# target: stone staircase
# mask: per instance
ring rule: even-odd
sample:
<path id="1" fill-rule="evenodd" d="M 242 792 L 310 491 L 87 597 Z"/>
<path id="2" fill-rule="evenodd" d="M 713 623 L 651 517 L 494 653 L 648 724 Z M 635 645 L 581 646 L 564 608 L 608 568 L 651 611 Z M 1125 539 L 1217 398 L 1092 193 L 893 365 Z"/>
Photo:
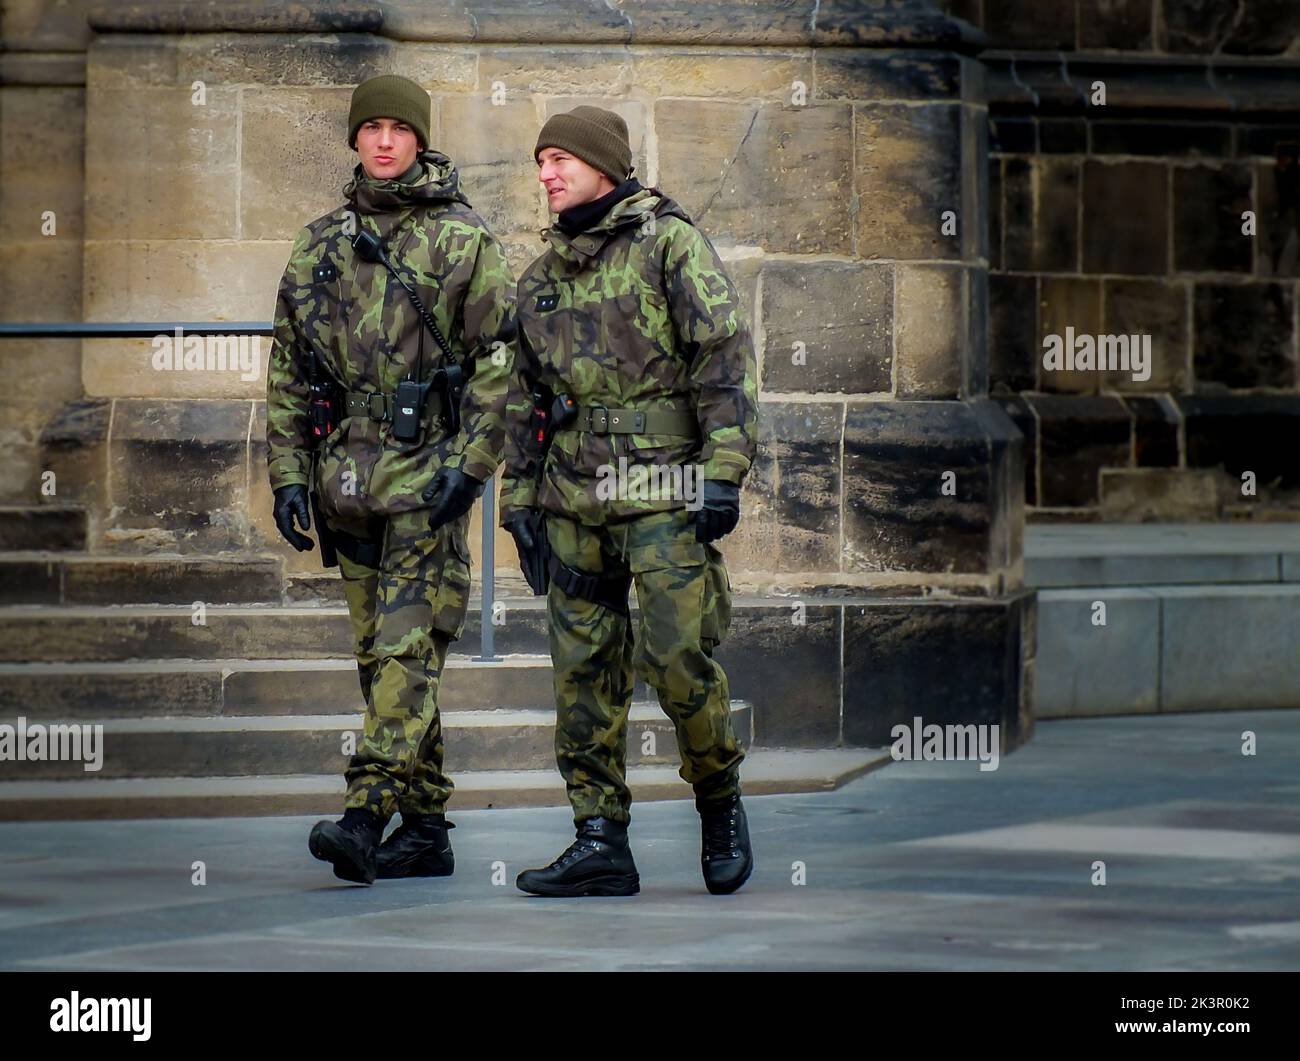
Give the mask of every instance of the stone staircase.
<path id="1" fill-rule="evenodd" d="M 335 813 L 343 792 L 342 771 L 361 727 L 360 695 L 345 608 L 334 578 L 285 580 L 279 558 L 238 556 L 125 556 L 87 554 L 85 515 L 76 507 L 0 508 L 0 724 L 102 724 L 103 768 L 87 773 L 81 761 L 0 761 L 0 820 Z M 542 601 L 506 598 L 506 623 L 494 629 L 498 659 L 487 663 L 468 654 L 479 644 L 478 602 L 474 601 L 464 636 L 447 662 L 440 695 L 447 768 L 456 785 L 451 808 L 565 804 L 565 791 L 553 761 L 554 713 Z M 752 794 L 829 790 L 888 760 L 887 753 L 863 747 L 762 747 L 753 705 L 733 692 L 733 726 L 746 749 L 745 791 Z M 677 776 L 677 751 L 671 723 L 640 685 L 631 712 L 628 745 L 629 783 L 637 800 L 690 797 L 690 787 Z"/>

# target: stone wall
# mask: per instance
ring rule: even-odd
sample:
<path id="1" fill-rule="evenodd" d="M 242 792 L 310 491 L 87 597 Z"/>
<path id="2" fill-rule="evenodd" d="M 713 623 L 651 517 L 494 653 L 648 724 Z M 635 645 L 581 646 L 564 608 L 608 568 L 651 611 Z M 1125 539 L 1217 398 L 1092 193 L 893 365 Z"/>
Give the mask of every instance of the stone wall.
<path id="1" fill-rule="evenodd" d="M 488 29 L 401 5 L 333 5 L 304 25 L 292 5 L 237 4 L 249 18 L 171 5 L 121 5 L 96 9 L 86 61 L 85 205 L 82 312 L 90 320 L 266 320 L 294 231 L 332 206 L 355 158 L 341 136 L 351 87 L 377 72 L 400 71 L 433 94 L 434 140 L 458 162 L 469 197 L 505 242 L 517 270 L 539 253 L 546 214 L 529 149 L 547 115 L 586 101 L 614 107 L 628 119 L 639 174 L 681 200 L 718 246 L 744 296 L 760 354 L 763 452 L 746 491 L 746 520 L 726 548 L 741 586 L 992 593 L 1018 582 L 1019 493 L 1007 494 L 1002 464 L 1016 434 L 986 395 L 984 169 L 987 151 L 983 77 L 966 30 L 920 3 L 866 16 L 859 4 L 810 5 L 806 19 L 782 22 L 791 5 L 725 4 L 725 21 L 637 5 L 634 34 L 576 2 L 570 14 L 594 27 L 582 45 L 564 43 L 559 16 L 513 22 L 509 42 L 481 43 Z M 67 407 L 44 432 L 50 462 L 68 461 L 64 496 L 93 503 L 92 548 L 123 551 L 268 551 L 305 576 L 316 561 L 283 548 L 273 530 L 262 462 L 263 374 L 155 371 L 148 340 L 91 340 L 82 347 L 83 402 Z M 497 557 L 512 567 L 513 546 L 498 535 Z"/>
<path id="2" fill-rule="evenodd" d="M 1025 491 L 1030 520 L 1300 519 L 1300 474 L 1290 455 L 1300 424 L 1297 312 L 1300 274 L 1300 5 L 1262 0 L 1223 4 L 1201 0 L 1083 0 L 1077 5 L 985 1 L 947 6 L 986 28 L 990 117 L 990 388 L 1027 437 Z M 1044 367 L 1044 337 L 1068 328 L 1081 335 L 1149 334 L 1154 354 L 1150 378 L 1139 382 L 1131 372 L 1059 371 Z"/>

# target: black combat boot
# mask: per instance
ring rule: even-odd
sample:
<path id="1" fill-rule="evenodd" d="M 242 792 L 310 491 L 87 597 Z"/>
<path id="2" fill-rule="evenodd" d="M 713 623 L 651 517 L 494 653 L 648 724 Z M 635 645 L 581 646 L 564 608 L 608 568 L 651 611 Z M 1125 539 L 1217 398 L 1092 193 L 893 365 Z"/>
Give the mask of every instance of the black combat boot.
<path id="1" fill-rule="evenodd" d="M 602 818 L 591 818 L 577 822 L 577 837 L 567 850 L 546 868 L 522 871 L 516 882 L 519 889 L 536 895 L 564 897 L 591 896 L 629 896 L 639 893 L 639 879 L 627 838 L 627 824 Z"/>
<path id="2" fill-rule="evenodd" d="M 719 803 L 702 803 L 697 800 L 697 809 L 701 816 L 702 834 L 701 866 L 707 888 L 711 894 L 729 894 L 739 889 L 749 879 L 753 866 L 745 812 L 739 795 L 731 800 Z"/>
<path id="3" fill-rule="evenodd" d="M 403 814 L 401 824 L 380 846 L 377 857 L 378 877 L 384 879 L 449 876 L 454 872 L 454 856 L 449 842 L 448 829 L 456 827 L 441 814 L 415 815 Z"/>
<path id="4" fill-rule="evenodd" d="M 314 858 L 332 863 L 335 875 L 341 879 L 356 883 L 369 885 L 373 883 L 377 870 L 377 851 L 384 828 L 384 821 L 364 808 L 348 808 L 339 822 L 321 821 L 314 826 L 309 837 L 309 849 Z"/>

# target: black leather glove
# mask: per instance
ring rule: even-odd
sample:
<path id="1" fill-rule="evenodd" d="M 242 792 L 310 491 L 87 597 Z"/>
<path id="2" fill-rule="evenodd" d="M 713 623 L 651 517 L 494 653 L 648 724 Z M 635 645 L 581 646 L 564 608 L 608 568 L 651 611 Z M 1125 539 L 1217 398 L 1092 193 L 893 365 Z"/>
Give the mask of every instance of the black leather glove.
<path id="1" fill-rule="evenodd" d="M 514 538 L 519 557 L 521 569 L 528 584 L 536 597 L 546 594 L 549 587 L 549 568 L 550 550 L 543 514 L 533 511 L 528 511 L 514 516 L 503 525 Z"/>
<path id="2" fill-rule="evenodd" d="M 740 506 L 740 486 L 723 481 L 705 480 L 702 485 L 702 507 L 690 514 L 690 520 L 695 524 L 696 540 L 703 543 L 713 542 L 734 530 L 738 523 Z"/>
<path id="3" fill-rule="evenodd" d="M 275 524 L 282 537 L 298 551 L 311 551 L 314 547 L 314 542 L 309 538 L 299 533 L 294 527 L 294 516 L 303 530 L 311 530 L 311 523 L 307 488 L 300 484 L 290 484 L 279 488 L 274 491 L 275 502 L 273 512 Z"/>
<path id="4" fill-rule="evenodd" d="M 429 519 L 430 530 L 435 531 L 443 525 L 459 518 L 469 511 L 476 499 L 482 494 L 485 483 L 459 470 L 445 467 L 439 468 L 430 484 L 423 493 L 423 499 L 431 504 Z"/>

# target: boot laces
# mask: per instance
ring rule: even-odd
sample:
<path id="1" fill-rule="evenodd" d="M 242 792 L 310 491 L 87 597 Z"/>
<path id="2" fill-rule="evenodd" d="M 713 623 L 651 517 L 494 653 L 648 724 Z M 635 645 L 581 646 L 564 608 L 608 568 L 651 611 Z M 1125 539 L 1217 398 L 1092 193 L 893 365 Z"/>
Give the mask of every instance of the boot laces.
<path id="1" fill-rule="evenodd" d="M 725 813 L 705 816 L 703 822 L 704 844 L 706 857 L 736 857 L 739 853 L 739 847 L 737 825 L 737 816 L 734 810 Z"/>

